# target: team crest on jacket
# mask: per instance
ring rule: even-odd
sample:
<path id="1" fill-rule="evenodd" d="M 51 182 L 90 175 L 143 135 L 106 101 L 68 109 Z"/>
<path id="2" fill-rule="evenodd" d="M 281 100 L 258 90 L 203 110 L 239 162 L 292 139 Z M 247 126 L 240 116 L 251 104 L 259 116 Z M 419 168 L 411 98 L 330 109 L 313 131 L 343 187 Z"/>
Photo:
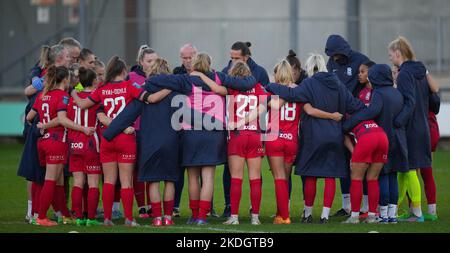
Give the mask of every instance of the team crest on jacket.
<path id="1" fill-rule="evenodd" d="M 347 76 L 352 76 L 352 69 L 353 68 L 349 67 L 347 69 Z"/>

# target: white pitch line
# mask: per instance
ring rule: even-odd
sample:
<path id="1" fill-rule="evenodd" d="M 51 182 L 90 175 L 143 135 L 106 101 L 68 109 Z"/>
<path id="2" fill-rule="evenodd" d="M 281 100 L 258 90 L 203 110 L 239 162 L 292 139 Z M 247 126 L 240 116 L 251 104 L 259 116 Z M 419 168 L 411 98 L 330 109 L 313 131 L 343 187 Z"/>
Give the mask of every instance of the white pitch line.
<path id="1" fill-rule="evenodd" d="M 197 231 L 206 230 L 217 231 L 224 232 L 228 232 L 245 233 L 272 233 L 274 232 L 262 231 L 250 231 L 246 230 L 230 229 L 219 228 L 209 227 L 198 227 L 180 226 L 173 226 L 167 229 L 182 229 L 199 230 Z"/>
<path id="2" fill-rule="evenodd" d="M 232 229 L 228 229 L 211 227 L 207 226 L 203 227 L 180 226 L 174 225 L 176 226 L 167 227 L 167 229 L 175 229 L 194 230 L 199 231 L 206 230 L 222 232 L 246 233 L 272 233 L 274 232 L 264 231 L 260 231 Z M 0 222 L 0 225 L 27 225 L 32 226 L 25 222 L 10 221 L 12 222 Z M 146 224 L 145 226 L 141 226 L 141 228 L 155 228 Z M 165 228 L 164 228 L 160 231 L 163 232 Z M 65 225 L 60 225 L 63 226 Z"/>

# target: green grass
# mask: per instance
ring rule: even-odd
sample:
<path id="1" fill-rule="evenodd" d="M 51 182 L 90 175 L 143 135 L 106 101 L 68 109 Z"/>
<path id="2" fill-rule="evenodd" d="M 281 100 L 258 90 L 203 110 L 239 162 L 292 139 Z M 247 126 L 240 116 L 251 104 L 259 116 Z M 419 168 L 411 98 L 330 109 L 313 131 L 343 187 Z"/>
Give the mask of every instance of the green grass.
<path id="1" fill-rule="evenodd" d="M 366 233 L 370 231 L 387 232 L 450 232 L 450 184 L 450 157 L 448 151 L 439 151 L 434 154 L 434 173 L 437 183 L 438 212 L 439 220 L 435 222 L 427 222 L 418 224 L 376 225 L 363 224 L 355 225 L 346 225 L 340 224 L 343 218 L 330 219 L 330 223 L 325 225 L 317 224 L 300 224 L 300 215 L 303 205 L 301 195 L 301 181 L 299 176 L 293 176 L 293 188 L 291 206 L 292 225 L 273 225 L 271 215 L 275 213 L 276 207 L 273 180 L 268 168 L 267 161 L 263 162 L 263 194 L 261 208 L 261 226 L 253 226 L 249 225 L 248 209 L 249 205 L 249 191 L 248 178 L 244 178 L 244 186 L 240 217 L 241 225 L 233 227 L 222 225 L 224 219 L 218 218 L 209 218 L 210 225 L 205 227 L 189 226 L 184 224 L 190 214 L 187 201 L 187 183 L 183 193 L 181 209 L 182 218 L 175 218 L 176 227 L 158 228 L 147 226 L 136 228 L 127 228 L 119 225 L 111 228 L 97 227 L 88 228 L 71 225 L 65 225 L 49 228 L 28 225 L 24 220 L 27 206 L 26 197 L 26 183 L 24 179 L 15 175 L 22 152 L 22 145 L 16 144 L 0 144 L 0 232 L 28 233 L 53 232 L 62 233 L 72 231 L 83 233 L 96 232 L 108 232 L 135 233 L 139 232 L 180 233 L 214 232 L 218 233 L 237 232 L 310 232 L 316 233 L 331 232 L 357 232 Z M 223 210 L 222 177 L 223 168 L 219 167 L 216 171 L 216 179 L 214 201 L 216 211 L 221 214 Z M 323 196 L 323 182 L 319 180 L 314 217 L 316 223 L 319 219 Z M 341 197 L 338 183 L 336 192 L 336 196 L 331 213 L 341 208 Z M 137 219 L 141 225 L 150 225 L 150 219 Z M 425 196 L 423 193 L 423 210 L 426 211 L 426 203 Z M 115 224 L 124 224 L 122 219 Z"/>

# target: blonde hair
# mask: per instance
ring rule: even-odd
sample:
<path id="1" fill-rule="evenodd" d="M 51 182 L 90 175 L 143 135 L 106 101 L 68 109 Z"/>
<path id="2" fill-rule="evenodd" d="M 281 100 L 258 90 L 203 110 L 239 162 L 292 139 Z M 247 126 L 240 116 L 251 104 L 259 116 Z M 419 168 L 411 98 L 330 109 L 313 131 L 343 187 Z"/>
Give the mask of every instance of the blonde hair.
<path id="1" fill-rule="evenodd" d="M 47 45 L 43 45 L 41 48 L 40 55 L 40 60 L 39 62 L 42 69 L 43 69 L 49 66 L 50 65 L 49 54 L 51 47 Z"/>
<path id="2" fill-rule="evenodd" d="M 230 69 L 228 74 L 231 76 L 238 77 L 242 77 L 251 76 L 252 74 L 248 64 L 241 60 L 237 60 Z"/>
<path id="3" fill-rule="evenodd" d="M 416 58 L 415 54 L 410 43 L 409 42 L 405 37 L 401 36 L 399 36 L 399 37 L 391 42 L 390 43 L 388 47 L 388 49 L 392 50 L 393 51 L 399 51 L 402 56 L 407 60 L 415 60 Z"/>
<path id="4" fill-rule="evenodd" d="M 211 57 L 206 53 L 201 53 L 197 54 L 192 64 L 193 70 L 198 71 L 204 73 L 210 72 L 211 68 Z"/>
<path id="5" fill-rule="evenodd" d="M 294 83 L 292 71 L 292 67 L 286 59 L 284 59 L 275 65 L 274 70 L 274 76 L 275 82 L 280 84 L 287 85 Z"/>
<path id="6" fill-rule="evenodd" d="M 146 54 L 151 54 L 156 53 L 154 49 L 151 48 L 147 45 L 141 45 L 138 51 L 138 54 L 136 60 L 137 64 L 141 65 L 140 64 L 140 63 L 144 58 Z"/>
<path id="7" fill-rule="evenodd" d="M 305 65 L 306 71 L 308 76 L 311 77 L 317 72 L 327 72 L 327 70 L 324 58 L 321 54 L 317 54 L 311 53 L 307 60 L 306 61 Z"/>
<path id="8" fill-rule="evenodd" d="M 170 69 L 169 63 L 164 59 L 162 58 L 157 58 L 150 66 L 148 72 L 149 70 L 149 76 L 153 75 L 166 74 L 170 74 L 172 71 Z"/>

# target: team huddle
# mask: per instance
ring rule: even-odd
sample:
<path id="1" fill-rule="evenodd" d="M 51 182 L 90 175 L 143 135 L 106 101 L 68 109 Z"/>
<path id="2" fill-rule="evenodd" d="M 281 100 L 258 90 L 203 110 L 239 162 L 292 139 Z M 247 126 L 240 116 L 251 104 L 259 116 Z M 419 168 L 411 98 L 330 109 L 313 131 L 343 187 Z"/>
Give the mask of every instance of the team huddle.
<path id="1" fill-rule="evenodd" d="M 212 70 L 212 58 L 188 43 L 180 49 L 181 65 L 172 71 L 168 62 L 146 45 L 140 47 L 135 65 L 129 71 L 126 63 L 116 55 L 105 66 L 90 49 L 83 48 L 74 38 L 65 38 L 52 47 L 43 46 L 39 62 L 33 67 L 25 93 L 29 99 L 24 130 L 25 144 L 18 174 L 28 180 L 28 210 L 26 219 L 33 225 L 50 226 L 61 224 L 75 224 L 81 226 L 114 226 L 113 220 L 123 217 L 118 207 L 121 200 L 126 227 L 140 226 L 133 217 L 134 198 L 137 202 L 139 218 L 152 218 L 152 226 L 173 226 L 173 217 L 180 217 L 180 202 L 186 170 L 188 175 L 189 207 L 192 213 L 186 224 L 208 225 L 207 216 L 217 216 L 213 206 L 215 167 L 224 164 L 223 179 L 225 225 L 238 225 L 244 172 L 247 166 L 250 188 L 250 224 L 261 225 L 259 216 L 262 196 L 262 160 L 266 155 L 274 181 L 277 209 L 272 224 L 291 224 L 290 205 L 293 172 L 301 177 L 304 206 L 301 223 L 312 223 L 317 180 L 324 178 L 324 195 L 320 223 L 328 223 L 330 217 L 346 216 L 347 224 L 366 223 L 394 224 L 398 222 L 437 221 L 436 202 L 436 187 L 432 172 L 432 153 L 437 147 L 439 132 L 436 117 L 440 108 L 439 87 L 421 62 L 417 61 L 410 43 L 400 36 L 388 45 L 388 52 L 392 65 L 374 63 L 366 56 L 352 49 L 341 35 L 329 35 L 325 47 L 328 63 L 321 54 L 310 54 L 303 67 L 293 50 L 274 67 L 272 83 L 267 72 L 251 58 L 250 42 L 235 42 L 231 47 L 229 64 L 221 71 Z M 330 216 L 336 189 L 336 178 L 341 181 L 342 209 Z M 422 213 L 419 173 L 423 179 L 428 206 L 428 213 Z M 409 206 L 403 214 L 397 211 L 401 203 Z M 54 220 L 46 215 L 51 206 L 54 211 Z M 69 177 L 73 177 L 73 186 L 69 189 Z M 160 192 L 161 181 L 164 191 Z"/>

